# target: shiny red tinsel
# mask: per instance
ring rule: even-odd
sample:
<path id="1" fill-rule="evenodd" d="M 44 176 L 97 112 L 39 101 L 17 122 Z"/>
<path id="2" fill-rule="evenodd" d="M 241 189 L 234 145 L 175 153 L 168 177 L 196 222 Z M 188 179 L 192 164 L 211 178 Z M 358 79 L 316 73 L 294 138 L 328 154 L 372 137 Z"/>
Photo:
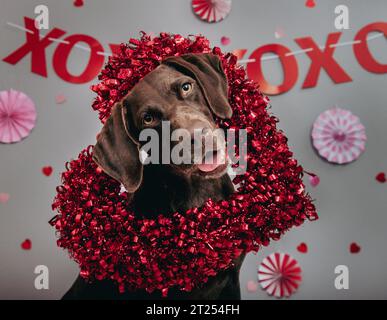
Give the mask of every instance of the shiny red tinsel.
<path id="1" fill-rule="evenodd" d="M 234 112 L 232 120 L 218 122 L 223 128 L 248 129 L 248 166 L 246 174 L 235 177 L 234 183 L 239 185 L 238 191 L 227 200 L 216 203 L 209 199 L 202 208 L 195 208 L 168 216 L 159 215 L 155 220 L 136 218 L 129 205 L 127 194 L 120 191 L 120 184 L 102 172 L 92 160 L 92 147 L 82 151 L 77 159 L 67 163 L 53 206 L 59 213 L 51 222 L 59 232 L 58 246 L 65 248 L 80 266 L 82 276 L 90 280 L 111 279 L 117 283 L 120 291 L 142 289 L 149 291 L 160 290 L 166 295 L 169 288 L 174 287 L 189 291 L 220 271 L 229 267 L 240 254 L 258 250 L 261 245 L 267 245 L 271 239 L 276 240 L 291 227 L 302 224 L 306 219 L 313 220 L 317 218 L 315 208 L 305 191 L 302 181 L 303 169 L 297 163 L 287 145 L 287 139 L 282 132 L 276 129 L 277 118 L 267 113 L 267 102 L 254 83 L 246 78 L 245 70 L 237 65 L 237 58 L 229 53 L 223 54 L 219 48 L 210 49 L 208 40 L 201 36 L 185 38 L 181 36 L 163 33 L 152 39 L 144 33 L 140 40 L 131 39 L 128 44 L 121 45 L 119 53 L 111 58 L 99 78 L 101 82 L 91 88 L 99 95 L 93 105 L 103 123 L 109 117 L 112 106 L 118 101 L 143 77 L 157 66 L 164 57 L 189 53 L 213 53 L 221 57 L 229 85 L 229 100 Z"/>

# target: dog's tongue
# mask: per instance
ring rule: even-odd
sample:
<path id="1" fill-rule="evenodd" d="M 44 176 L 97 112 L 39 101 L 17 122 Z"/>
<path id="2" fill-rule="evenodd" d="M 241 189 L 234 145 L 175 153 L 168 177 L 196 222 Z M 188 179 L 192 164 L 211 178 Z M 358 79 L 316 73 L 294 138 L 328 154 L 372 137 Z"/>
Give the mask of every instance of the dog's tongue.
<path id="1" fill-rule="evenodd" d="M 198 165 L 198 169 L 203 172 L 210 172 L 215 170 L 219 165 L 220 164 L 200 164 Z"/>
<path id="2" fill-rule="evenodd" d="M 209 172 L 213 171 L 222 164 L 218 156 L 218 153 L 216 152 L 209 157 L 206 157 L 206 161 L 203 161 L 204 163 L 199 164 L 197 166 L 198 169 L 203 172 Z M 204 162 L 208 162 L 209 163 L 206 163 Z"/>

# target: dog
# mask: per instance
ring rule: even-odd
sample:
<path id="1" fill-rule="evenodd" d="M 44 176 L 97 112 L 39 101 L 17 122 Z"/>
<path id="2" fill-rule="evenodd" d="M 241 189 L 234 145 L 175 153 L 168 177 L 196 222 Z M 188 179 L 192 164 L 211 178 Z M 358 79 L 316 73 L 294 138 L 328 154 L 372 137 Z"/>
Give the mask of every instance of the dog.
<path id="1" fill-rule="evenodd" d="M 228 120 L 232 115 L 232 110 L 228 100 L 228 91 L 227 80 L 219 57 L 212 54 L 187 54 L 180 56 L 167 58 L 156 68 L 142 79 L 124 98 L 113 107 L 111 115 L 105 123 L 93 151 L 93 159 L 104 172 L 121 183 L 130 195 L 135 214 L 140 216 L 153 217 L 161 213 L 184 212 L 188 209 L 201 206 L 209 197 L 216 201 L 228 198 L 236 190 L 227 172 L 227 163 L 216 164 L 209 167 L 202 164 L 143 164 L 140 160 L 139 153 L 141 146 L 139 135 L 143 129 L 152 128 L 161 134 L 161 121 L 170 121 L 171 130 L 185 129 L 192 134 L 192 146 L 195 142 L 193 132 L 198 130 L 211 136 L 216 128 L 215 117 Z M 196 287 L 190 293 L 174 288 L 169 289 L 168 299 L 240 299 L 239 272 L 244 256 L 234 261 L 232 267 L 209 278 L 208 282 Z M 161 294 L 157 292 L 150 294 L 142 290 L 120 294 L 115 284 L 108 280 L 89 283 L 79 277 L 62 299 L 161 299 Z M 211 151 L 214 159 L 222 147 L 215 143 Z"/>

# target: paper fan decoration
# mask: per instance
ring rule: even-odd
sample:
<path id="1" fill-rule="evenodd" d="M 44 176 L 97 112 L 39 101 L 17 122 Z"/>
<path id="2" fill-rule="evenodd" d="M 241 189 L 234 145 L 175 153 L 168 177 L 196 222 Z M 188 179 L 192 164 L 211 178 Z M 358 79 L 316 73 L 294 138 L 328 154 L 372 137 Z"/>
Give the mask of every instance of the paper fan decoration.
<path id="1" fill-rule="evenodd" d="M 194 12 L 198 16 L 203 20 L 210 23 L 214 22 L 218 22 L 222 20 L 230 13 L 231 9 L 231 0 L 192 0 L 192 7 Z"/>
<path id="2" fill-rule="evenodd" d="M 29 135 L 32 129 L 34 128 L 36 120 L 36 111 L 34 103 L 27 95 L 22 92 L 11 89 L 0 92 L 0 142 L 5 143 L 11 143 L 18 142 Z"/>
<path id="3" fill-rule="evenodd" d="M 360 122 L 359 118 L 347 110 L 339 108 L 332 108 L 320 114 L 315 121 L 313 125 L 312 134 L 313 145 L 320 155 L 328 161 L 334 163 L 343 164 L 351 162 L 357 159 L 365 149 L 366 135 L 365 128 Z"/>
<path id="4" fill-rule="evenodd" d="M 273 253 L 264 259 L 260 265 L 258 271 L 258 281 L 263 289 L 269 294 L 279 298 L 291 296 L 298 288 L 302 280 L 301 272 L 302 271 L 297 261 L 289 255 L 284 253 Z"/>

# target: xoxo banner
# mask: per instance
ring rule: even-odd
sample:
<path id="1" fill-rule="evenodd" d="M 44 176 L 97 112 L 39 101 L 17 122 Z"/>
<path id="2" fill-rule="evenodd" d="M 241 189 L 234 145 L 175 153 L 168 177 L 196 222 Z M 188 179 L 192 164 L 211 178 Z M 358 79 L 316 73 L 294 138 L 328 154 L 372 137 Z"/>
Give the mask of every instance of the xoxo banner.
<path id="1" fill-rule="evenodd" d="M 67 35 L 66 31 L 56 27 L 43 36 L 35 26 L 35 19 L 24 17 L 24 28 L 26 36 L 25 43 L 1 60 L 14 66 L 29 54 L 31 58 L 31 72 L 47 78 L 47 58 L 46 49 L 51 46 L 56 45 L 52 60 L 53 68 L 58 76 L 65 81 L 74 84 L 82 84 L 92 81 L 99 73 L 105 62 L 105 57 L 117 51 L 119 44 L 108 44 L 112 53 L 106 52 L 100 42 L 92 36 L 81 34 Z M 338 43 L 343 32 L 335 32 L 327 34 L 326 43 L 322 48 L 310 36 L 298 38 L 294 40 L 301 49 L 298 53 L 305 53 L 310 58 L 310 66 L 302 85 L 302 89 L 317 87 L 320 71 L 325 71 L 335 84 L 353 81 L 350 75 L 334 58 L 335 48 L 344 45 L 351 45 L 356 59 L 361 67 L 366 71 L 377 74 L 387 73 L 387 61 L 377 61 L 367 44 L 371 34 L 377 32 L 387 38 L 387 22 L 374 22 L 365 26 L 358 31 L 353 41 L 345 43 Z M 274 43 L 261 46 L 252 52 L 246 61 L 248 77 L 260 84 L 262 92 L 268 95 L 275 95 L 285 93 L 293 88 L 299 77 L 299 70 L 295 52 L 281 44 Z M 283 77 L 282 83 L 273 85 L 267 81 L 263 72 L 262 65 L 266 54 L 272 54 L 274 58 L 278 60 L 282 67 Z M 89 52 L 89 60 L 80 74 L 72 74 L 68 69 L 67 62 L 71 52 L 75 47 Z M 243 49 L 234 51 L 239 59 L 243 59 L 248 50 Z"/>

